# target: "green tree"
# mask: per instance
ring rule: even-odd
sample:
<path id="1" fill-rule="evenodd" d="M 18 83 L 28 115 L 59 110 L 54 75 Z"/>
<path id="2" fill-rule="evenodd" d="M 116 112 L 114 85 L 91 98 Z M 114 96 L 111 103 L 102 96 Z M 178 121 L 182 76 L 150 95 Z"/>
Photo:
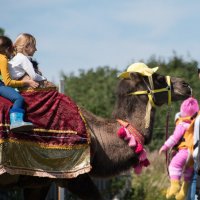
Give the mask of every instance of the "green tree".
<path id="1" fill-rule="evenodd" d="M 73 99 L 81 106 L 89 110 L 95 114 L 105 117 L 110 117 L 114 106 L 115 98 L 115 89 L 117 82 L 117 78 L 116 78 L 118 70 L 114 69 L 110 69 L 109 67 L 99 67 L 95 70 L 91 69 L 86 72 L 87 71 L 81 70 L 80 69 L 79 76 L 74 76 L 76 75 L 72 74 L 69 76 L 63 74 L 63 76 L 65 83 L 66 87 L 65 88 L 65 93 L 69 95 Z"/>
<path id="2" fill-rule="evenodd" d="M 0 28 L 0 36 L 4 35 L 5 32 L 3 28 Z"/>

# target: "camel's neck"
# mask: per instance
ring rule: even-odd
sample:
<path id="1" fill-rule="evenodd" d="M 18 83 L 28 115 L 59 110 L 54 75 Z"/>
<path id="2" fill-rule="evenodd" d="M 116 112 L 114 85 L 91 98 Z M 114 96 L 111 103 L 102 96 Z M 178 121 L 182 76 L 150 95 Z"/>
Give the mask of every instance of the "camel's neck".
<path id="1" fill-rule="evenodd" d="M 146 125 L 146 120 L 145 122 L 146 112 L 146 107 L 144 107 L 145 109 L 144 109 L 140 107 L 136 107 L 134 112 L 133 112 L 131 116 L 127 117 L 127 119 L 132 126 L 133 126 L 140 132 L 145 136 L 145 144 L 148 144 L 150 142 L 152 135 L 154 122 L 155 110 L 156 109 L 152 108 L 149 114 L 150 120 L 147 128 Z"/>
<path id="2" fill-rule="evenodd" d="M 146 126 L 146 120 L 145 122 L 146 113 L 147 103 L 143 103 L 143 105 L 140 101 L 140 103 L 136 103 L 130 107 L 126 106 L 120 107 L 122 106 L 117 106 L 114 112 L 114 118 L 118 118 L 122 120 L 126 120 L 140 132 L 145 136 L 145 144 L 147 144 L 150 142 L 152 134 L 153 129 L 155 112 L 155 108 L 151 108 L 149 115 L 150 119 L 149 124 L 147 129 Z M 126 103 L 122 104 L 125 105 L 125 104 Z"/>
<path id="3" fill-rule="evenodd" d="M 83 111 L 83 114 L 88 124 L 89 128 L 91 132 L 91 139 L 92 165 L 92 169 L 91 174 L 97 176 L 108 176 L 113 175 L 125 170 L 129 169 L 133 164 L 137 162 L 137 157 L 134 152 L 132 148 L 127 145 L 127 142 L 118 137 L 117 133 L 119 129 L 120 125 L 116 120 L 109 120 L 96 116 L 89 112 Z M 130 116 L 126 118 L 135 128 L 147 135 L 149 135 L 144 138 L 149 140 L 151 133 L 150 128 L 147 131 L 144 127 L 144 119 L 145 114 L 141 110 L 135 109 L 135 113 L 133 112 Z M 150 122 L 150 127 L 152 127 L 153 121 Z M 137 115 L 136 113 L 141 113 Z"/>

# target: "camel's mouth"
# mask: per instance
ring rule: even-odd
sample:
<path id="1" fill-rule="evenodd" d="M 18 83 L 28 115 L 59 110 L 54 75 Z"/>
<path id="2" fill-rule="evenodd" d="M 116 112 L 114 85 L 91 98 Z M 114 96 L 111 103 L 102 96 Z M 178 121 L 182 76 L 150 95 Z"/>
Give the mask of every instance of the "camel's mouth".
<path id="1" fill-rule="evenodd" d="M 186 83 L 184 83 L 182 88 L 174 88 L 174 90 L 175 98 L 173 99 L 184 99 L 189 97 L 192 96 L 192 89 L 190 85 Z"/>

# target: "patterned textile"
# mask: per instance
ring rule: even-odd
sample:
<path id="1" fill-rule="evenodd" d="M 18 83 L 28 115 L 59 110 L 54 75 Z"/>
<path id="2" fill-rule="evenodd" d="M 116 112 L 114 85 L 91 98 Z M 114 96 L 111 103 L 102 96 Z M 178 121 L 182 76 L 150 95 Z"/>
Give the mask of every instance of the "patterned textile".
<path id="1" fill-rule="evenodd" d="M 26 109 L 25 120 L 30 121 L 34 124 L 34 129 L 32 132 L 12 133 L 9 128 L 9 110 L 12 105 L 9 101 L 1 97 L 0 98 L 0 174 L 7 172 L 11 174 L 18 174 L 56 178 L 72 178 L 77 176 L 80 174 L 89 172 L 91 168 L 90 163 L 90 137 L 83 117 L 77 105 L 67 96 L 60 93 L 54 89 L 48 88 L 50 89 L 44 89 L 21 91 L 21 93 L 25 100 Z"/>

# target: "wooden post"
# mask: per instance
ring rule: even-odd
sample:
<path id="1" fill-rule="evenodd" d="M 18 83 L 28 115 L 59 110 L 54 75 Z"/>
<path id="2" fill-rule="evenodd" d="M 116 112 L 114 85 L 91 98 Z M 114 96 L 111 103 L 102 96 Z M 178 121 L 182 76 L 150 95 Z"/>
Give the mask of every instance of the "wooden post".
<path id="1" fill-rule="evenodd" d="M 58 187 L 58 200 L 64 200 L 65 196 L 65 189 L 61 187 Z M 59 83 L 59 92 L 64 94 L 64 80 L 60 80 Z"/>
<path id="2" fill-rule="evenodd" d="M 64 85 L 64 80 L 60 80 L 59 83 L 59 92 L 64 94 L 64 88 L 65 90 Z"/>
<path id="3" fill-rule="evenodd" d="M 64 200 L 65 196 L 65 189 L 61 187 L 58 187 L 58 200 Z"/>

